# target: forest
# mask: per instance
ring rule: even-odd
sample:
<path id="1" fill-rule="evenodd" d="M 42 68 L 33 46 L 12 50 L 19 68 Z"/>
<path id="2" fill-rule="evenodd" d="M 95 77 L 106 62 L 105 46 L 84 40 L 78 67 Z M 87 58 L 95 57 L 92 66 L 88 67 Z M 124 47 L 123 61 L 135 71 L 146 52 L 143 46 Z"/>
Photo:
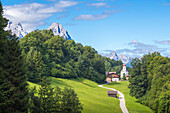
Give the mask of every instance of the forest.
<path id="1" fill-rule="evenodd" d="M 150 107 L 152 109 L 157 113 L 169 113 L 170 111 L 170 58 L 161 56 L 160 53 L 156 52 L 155 52 L 151 54 L 150 53 L 145 55 L 140 59 L 137 58 L 133 59 L 131 63 L 132 67 L 130 72 L 131 76 L 129 80 L 130 84 L 129 85 L 130 91 L 130 95 L 135 97 L 138 98 L 140 103 Z"/>
<path id="2" fill-rule="evenodd" d="M 22 50 L 22 55 L 24 56 L 26 62 L 27 68 L 27 72 L 28 80 L 31 82 L 38 83 L 40 80 L 42 76 L 49 76 L 63 78 L 74 78 L 81 77 L 89 79 L 99 83 L 103 82 L 105 78 L 105 74 L 106 70 L 109 71 L 115 71 L 120 72 L 122 64 L 122 62 L 120 61 L 115 61 L 105 57 L 99 55 L 95 49 L 89 46 L 84 46 L 80 43 L 75 43 L 75 41 L 73 40 L 65 40 L 64 37 L 54 36 L 52 31 L 50 30 L 36 30 L 23 37 L 20 41 L 20 46 Z"/>

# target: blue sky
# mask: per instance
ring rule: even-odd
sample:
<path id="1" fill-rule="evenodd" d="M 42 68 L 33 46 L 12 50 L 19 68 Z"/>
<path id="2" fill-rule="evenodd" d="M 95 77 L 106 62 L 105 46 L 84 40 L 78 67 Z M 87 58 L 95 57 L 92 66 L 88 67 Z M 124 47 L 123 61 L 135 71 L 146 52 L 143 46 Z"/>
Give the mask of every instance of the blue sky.
<path id="1" fill-rule="evenodd" d="M 100 53 L 107 53 L 113 51 L 115 51 L 120 54 L 124 54 L 128 55 L 132 57 L 140 56 L 147 53 L 157 51 L 163 55 L 170 57 L 170 0 L 1 0 L 4 7 L 4 16 L 9 19 L 13 21 L 17 21 L 21 23 L 26 31 L 31 31 L 35 29 L 47 29 L 52 23 L 57 22 L 63 25 L 64 29 L 66 29 L 74 40 L 83 44 L 91 46 L 96 49 Z"/>

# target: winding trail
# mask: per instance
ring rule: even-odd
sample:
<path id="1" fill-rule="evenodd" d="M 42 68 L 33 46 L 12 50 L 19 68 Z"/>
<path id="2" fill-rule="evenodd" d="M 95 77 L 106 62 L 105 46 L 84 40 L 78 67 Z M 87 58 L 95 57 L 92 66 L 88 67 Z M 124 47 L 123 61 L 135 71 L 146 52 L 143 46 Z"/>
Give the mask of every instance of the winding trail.
<path id="1" fill-rule="evenodd" d="M 118 92 L 119 96 L 120 104 L 120 108 L 121 108 L 123 113 L 129 113 L 125 105 L 125 103 L 124 94 L 119 91 L 117 91 L 118 90 L 111 88 L 101 86 L 104 85 L 103 83 L 102 85 L 98 85 L 99 87 L 107 89 L 113 90 Z"/>

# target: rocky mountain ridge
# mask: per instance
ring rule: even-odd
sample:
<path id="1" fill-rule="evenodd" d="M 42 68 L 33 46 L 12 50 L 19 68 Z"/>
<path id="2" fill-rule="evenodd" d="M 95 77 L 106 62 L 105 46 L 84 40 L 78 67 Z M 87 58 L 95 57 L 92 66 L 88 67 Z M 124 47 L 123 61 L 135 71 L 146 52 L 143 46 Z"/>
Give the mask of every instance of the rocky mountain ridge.
<path id="1" fill-rule="evenodd" d="M 8 21 L 8 25 L 7 26 L 4 30 L 9 31 L 10 30 L 14 36 L 14 33 L 17 37 L 21 38 L 28 34 L 23 28 L 21 23 L 17 22 L 14 22 Z"/>
<path id="2" fill-rule="evenodd" d="M 65 30 L 61 24 L 57 23 L 53 23 L 48 29 L 49 31 L 51 29 L 53 31 L 54 35 L 64 36 L 65 38 L 66 39 L 71 40 L 71 38 L 67 31 Z"/>
<path id="3" fill-rule="evenodd" d="M 17 37 L 21 38 L 28 34 L 28 32 L 26 32 L 22 26 L 22 24 L 18 22 L 15 22 L 9 21 L 7 26 L 4 30 L 8 31 L 9 30 L 13 33 L 11 34 L 15 34 Z M 71 40 L 71 38 L 67 31 L 65 30 L 61 24 L 57 23 L 53 23 L 48 29 L 49 31 L 51 29 L 53 31 L 54 35 L 57 35 L 62 36 L 66 39 Z"/>
<path id="4" fill-rule="evenodd" d="M 117 61 L 117 60 L 121 60 L 122 62 L 128 66 L 130 66 L 132 59 L 131 57 L 121 54 L 118 54 L 114 51 L 109 54 L 105 55 L 107 57 L 111 59 L 113 59 Z"/>

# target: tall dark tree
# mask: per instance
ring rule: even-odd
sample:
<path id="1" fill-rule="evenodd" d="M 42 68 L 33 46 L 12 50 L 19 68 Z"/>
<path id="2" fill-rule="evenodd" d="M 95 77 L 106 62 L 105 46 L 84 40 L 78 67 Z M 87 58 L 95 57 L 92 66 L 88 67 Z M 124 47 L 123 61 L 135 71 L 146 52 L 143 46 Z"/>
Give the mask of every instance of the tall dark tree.
<path id="1" fill-rule="evenodd" d="M 3 30 L 6 25 L 7 25 L 7 20 L 2 16 L 3 11 L 1 3 L 0 4 L 0 71 L 0 87 L 1 91 L 0 96 L 0 104 L 1 108 L 0 112 L 13 113 L 27 112 L 28 108 L 27 107 L 27 99 L 28 101 L 27 94 L 27 85 L 26 80 L 24 63 L 23 59 L 21 55 L 21 50 L 19 44 L 18 38 L 17 37 L 12 35 L 8 32 Z"/>
<path id="2" fill-rule="evenodd" d="M 27 86 L 28 85 L 26 81 L 27 80 L 25 67 L 23 58 L 21 54 L 21 50 L 19 44 L 18 38 L 9 34 L 8 36 L 7 45 L 8 45 L 6 49 L 4 61 L 3 68 L 5 76 L 10 85 L 12 92 L 10 96 L 10 100 L 12 100 L 12 102 L 10 106 L 8 106 L 9 111 L 14 112 L 27 112 L 28 106 L 27 107 L 28 100 L 28 96 L 27 98 L 28 93 Z"/>
<path id="3" fill-rule="evenodd" d="M 7 23 L 7 19 L 3 18 L 3 8 L 0 0 L 0 113 L 9 112 L 7 109 L 11 102 L 10 97 L 11 91 L 12 91 L 10 87 L 9 83 L 6 78 L 4 72 L 3 67 L 4 69 L 3 64 L 5 63 L 4 58 L 6 57 L 5 55 L 6 51 L 6 47 L 7 45 L 6 43 L 7 39 L 7 35 L 10 33 L 3 31 L 5 30 L 3 30 L 5 26 L 6 28 Z"/>
<path id="4" fill-rule="evenodd" d="M 35 48 L 31 47 L 29 52 L 28 53 L 26 57 L 26 62 L 28 69 L 28 70 L 32 70 L 27 72 L 27 76 L 29 76 L 29 79 L 28 80 L 32 82 L 36 83 L 40 82 L 42 74 L 43 74 L 43 65 L 42 60 L 41 53 L 36 50 Z"/>
<path id="5" fill-rule="evenodd" d="M 82 104 L 80 103 L 78 98 L 77 95 L 73 89 L 65 88 L 62 93 L 61 103 L 61 107 L 62 113 L 81 113 L 81 112 L 83 109 Z"/>
<path id="6" fill-rule="evenodd" d="M 126 77 L 124 72 L 123 75 L 123 80 L 126 80 Z"/>

